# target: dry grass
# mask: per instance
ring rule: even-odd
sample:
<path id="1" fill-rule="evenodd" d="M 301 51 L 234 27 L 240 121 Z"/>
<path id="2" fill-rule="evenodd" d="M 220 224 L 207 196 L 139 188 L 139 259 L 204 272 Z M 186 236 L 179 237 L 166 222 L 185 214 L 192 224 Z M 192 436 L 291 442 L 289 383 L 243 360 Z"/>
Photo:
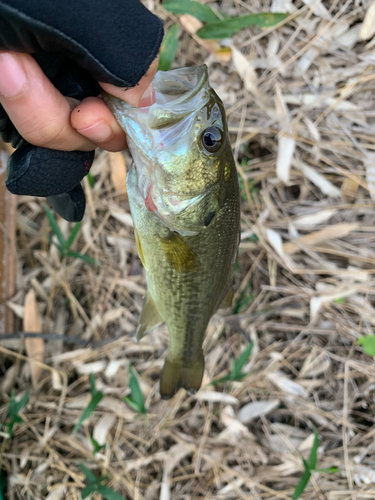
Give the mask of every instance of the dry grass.
<path id="1" fill-rule="evenodd" d="M 121 189 L 121 160 L 100 151 L 92 171 L 96 181 L 89 197 L 89 205 L 75 249 L 86 252 L 101 263 L 100 269 L 75 259 L 62 263 L 56 249 L 48 243 L 49 228 L 40 199 L 18 199 L 18 292 L 9 304 L 22 324 L 26 291 L 35 289 L 44 332 L 63 334 L 70 338 L 44 341 L 44 370 L 33 388 L 23 340 L 16 339 L 0 341 L 0 420 L 5 418 L 10 391 L 21 394 L 32 388 L 32 394 L 11 441 L 3 444 L 2 466 L 9 472 L 9 499 L 78 499 L 85 480 L 77 464 L 81 461 L 98 475 L 110 474 L 108 485 L 129 499 L 205 499 L 290 500 L 303 470 L 300 455 L 307 457 L 313 441 L 313 428 L 317 428 L 320 439 L 318 467 L 339 467 L 338 474 L 315 473 L 302 498 L 306 499 L 349 500 L 375 499 L 374 419 L 375 363 L 357 344 L 358 337 L 371 332 L 375 319 L 375 139 L 374 42 L 359 39 L 359 31 L 370 2 L 357 0 L 313 2 L 296 0 L 253 1 L 225 0 L 214 4 L 230 15 L 270 10 L 296 12 L 300 15 L 276 30 L 247 29 L 233 37 L 233 59 L 221 63 L 183 29 L 175 66 L 208 63 L 211 83 L 225 103 L 242 186 L 242 239 L 235 281 L 236 298 L 243 291 L 254 298 L 236 316 L 220 311 L 211 321 L 205 341 L 206 367 L 205 383 L 229 371 L 231 355 L 237 356 L 251 338 L 255 346 L 248 367 L 252 374 L 240 382 L 214 388 L 207 385 L 192 398 L 182 391 L 169 402 L 159 400 L 158 381 L 169 338 L 163 326 L 137 344 L 133 336 L 145 288 L 144 274 L 137 257 L 128 203 Z M 138 371 L 148 410 L 147 417 L 137 416 L 121 399 L 129 392 L 129 362 Z M 98 388 L 106 394 L 96 411 L 75 436 L 71 432 L 89 398 L 89 372 L 95 373 Z M 166 20 L 168 26 L 175 22 L 152 0 L 145 2 Z M 107 447 L 94 456 L 90 439 L 91 435 Z M 61 221 L 62 232 L 69 233 L 69 225 Z"/>

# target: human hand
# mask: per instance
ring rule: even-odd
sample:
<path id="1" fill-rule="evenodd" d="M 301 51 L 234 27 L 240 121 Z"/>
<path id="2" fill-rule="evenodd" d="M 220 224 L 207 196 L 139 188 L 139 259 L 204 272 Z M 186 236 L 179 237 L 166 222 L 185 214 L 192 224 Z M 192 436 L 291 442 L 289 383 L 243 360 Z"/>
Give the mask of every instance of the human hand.
<path id="1" fill-rule="evenodd" d="M 162 36 L 161 22 L 143 7 L 139 0 L 113 0 L 109 3 L 81 0 L 74 3 L 74 18 L 64 2 L 57 15 L 55 6 L 47 0 L 30 0 L 25 7 L 21 0 L 9 0 L 6 5 L 0 4 L 0 49 L 7 49 L 0 53 L 0 112 L 0 134 L 18 150 L 10 158 L 7 183 L 9 190 L 17 194 L 47 196 L 55 209 L 68 220 L 80 220 L 84 212 L 84 197 L 80 182 L 91 166 L 94 155 L 92 149 L 98 145 L 111 151 L 121 151 L 126 145 L 125 135 L 102 100 L 98 96 L 100 88 L 97 82 L 108 92 L 121 98 L 133 105 L 149 105 L 153 97 L 150 85 L 157 68 L 157 55 Z M 8 50 L 35 52 L 33 56 L 23 53 L 15 53 Z M 124 41 L 122 26 L 128 34 Z"/>
<path id="2" fill-rule="evenodd" d="M 66 151 L 72 151 L 76 150 L 89 151 L 98 146 L 109 151 L 120 151 L 126 148 L 126 141 L 125 134 L 104 102 L 100 97 L 86 97 L 80 104 L 78 99 L 67 98 L 52 84 L 37 62 L 31 55 L 22 53 L 0 51 L 0 102 L 18 133 L 26 141 L 35 146 Z M 158 59 L 156 58 L 145 75 L 136 87 L 125 90 L 110 84 L 101 83 L 102 87 L 108 92 L 121 98 L 134 106 L 150 105 L 152 97 L 152 87 L 149 86 L 156 72 Z"/>

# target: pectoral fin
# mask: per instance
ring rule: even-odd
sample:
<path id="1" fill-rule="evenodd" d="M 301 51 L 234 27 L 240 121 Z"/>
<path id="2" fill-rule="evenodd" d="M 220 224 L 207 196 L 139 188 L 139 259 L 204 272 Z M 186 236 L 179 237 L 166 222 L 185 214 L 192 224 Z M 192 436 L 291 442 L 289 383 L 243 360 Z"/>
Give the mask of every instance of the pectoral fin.
<path id="1" fill-rule="evenodd" d="M 173 233 L 170 238 L 164 238 L 158 237 L 160 243 L 167 261 L 173 268 L 179 272 L 192 272 L 198 270 L 198 262 L 194 253 L 179 234 Z"/>
<path id="2" fill-rule="evenodd" d="M 134 231 L 136 244 L 138 253 L 143 266 L 146 270 L 146 264 L 143 249 L 142 245 L 140 241 L 138 233 L 135 227 L 134 226 Z"/>
<path id="3" fill-rule="evenodd" d="M 225 297 L 220 306 L 220 308 L 224 308 L 231 307 L 232 305 L 234 293 L 233 294 L 233 289 L 234 288 L 230 287 Z"/>
<path id="4" fill-rule="evenodd" d="M 163 322 L 163 320 L 160 315 L 150 294 L 147 292 L 143 302 L 143 306 L 140 317 L 138 327 L 136 333 L 136 338 L 138 342 L 154 327 L 159 324 Z"/>

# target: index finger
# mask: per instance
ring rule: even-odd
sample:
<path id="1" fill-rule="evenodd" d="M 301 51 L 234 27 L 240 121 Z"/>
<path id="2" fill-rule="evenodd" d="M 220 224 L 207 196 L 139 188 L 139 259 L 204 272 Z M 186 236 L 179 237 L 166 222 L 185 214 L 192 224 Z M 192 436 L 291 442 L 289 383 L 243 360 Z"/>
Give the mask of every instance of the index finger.
<path id="1" fill-rule="evenodd" d="M 152 81 L 154 78 L 157 71 L 159 60 L 159 54 L 151 64 L 146 74 L 142 78 L 136 86 L 128 89 L 120 88 L 110 84 L 99 82 L 102 88 L 107 92 L 125 101 L 135 107 L 143 107 L 151 105 L 155 102 L 155 93 L 152 85 Z"/>

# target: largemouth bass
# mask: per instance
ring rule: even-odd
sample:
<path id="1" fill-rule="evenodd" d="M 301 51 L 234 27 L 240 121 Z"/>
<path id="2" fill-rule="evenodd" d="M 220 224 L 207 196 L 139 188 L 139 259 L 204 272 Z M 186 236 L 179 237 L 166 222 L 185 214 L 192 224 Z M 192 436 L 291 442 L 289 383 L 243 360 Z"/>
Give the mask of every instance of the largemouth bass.
<path id="1" fill-rule="evenodd" d="M 240 199 L 237 173 L 228 136 L 225 112 L 221 101 L 209 84 L 206 65 L 157 73 L 153 82 L 156 94 L 156 103 L 146 108 L 133 108 L 123 101 L 107 95 L 106 102 L 125 131 L 134 162 L 127 175 L 127 187 L 138 252 L 145 269 L 148 289 L 140 317 L 137 333 L 138 340 L 160 322 L 166 322 L 170 336 L 170 349 L 164 365 L 160 385 L 160 393 L 163 398 L 170 398 L 182 387 L 191 392 L 197 391 L 200 387 L 204 371 L 203 338 L 210 319 L 223 302 L 228 306 L 231 298 L 231 281 L 240 238 Z"/>

